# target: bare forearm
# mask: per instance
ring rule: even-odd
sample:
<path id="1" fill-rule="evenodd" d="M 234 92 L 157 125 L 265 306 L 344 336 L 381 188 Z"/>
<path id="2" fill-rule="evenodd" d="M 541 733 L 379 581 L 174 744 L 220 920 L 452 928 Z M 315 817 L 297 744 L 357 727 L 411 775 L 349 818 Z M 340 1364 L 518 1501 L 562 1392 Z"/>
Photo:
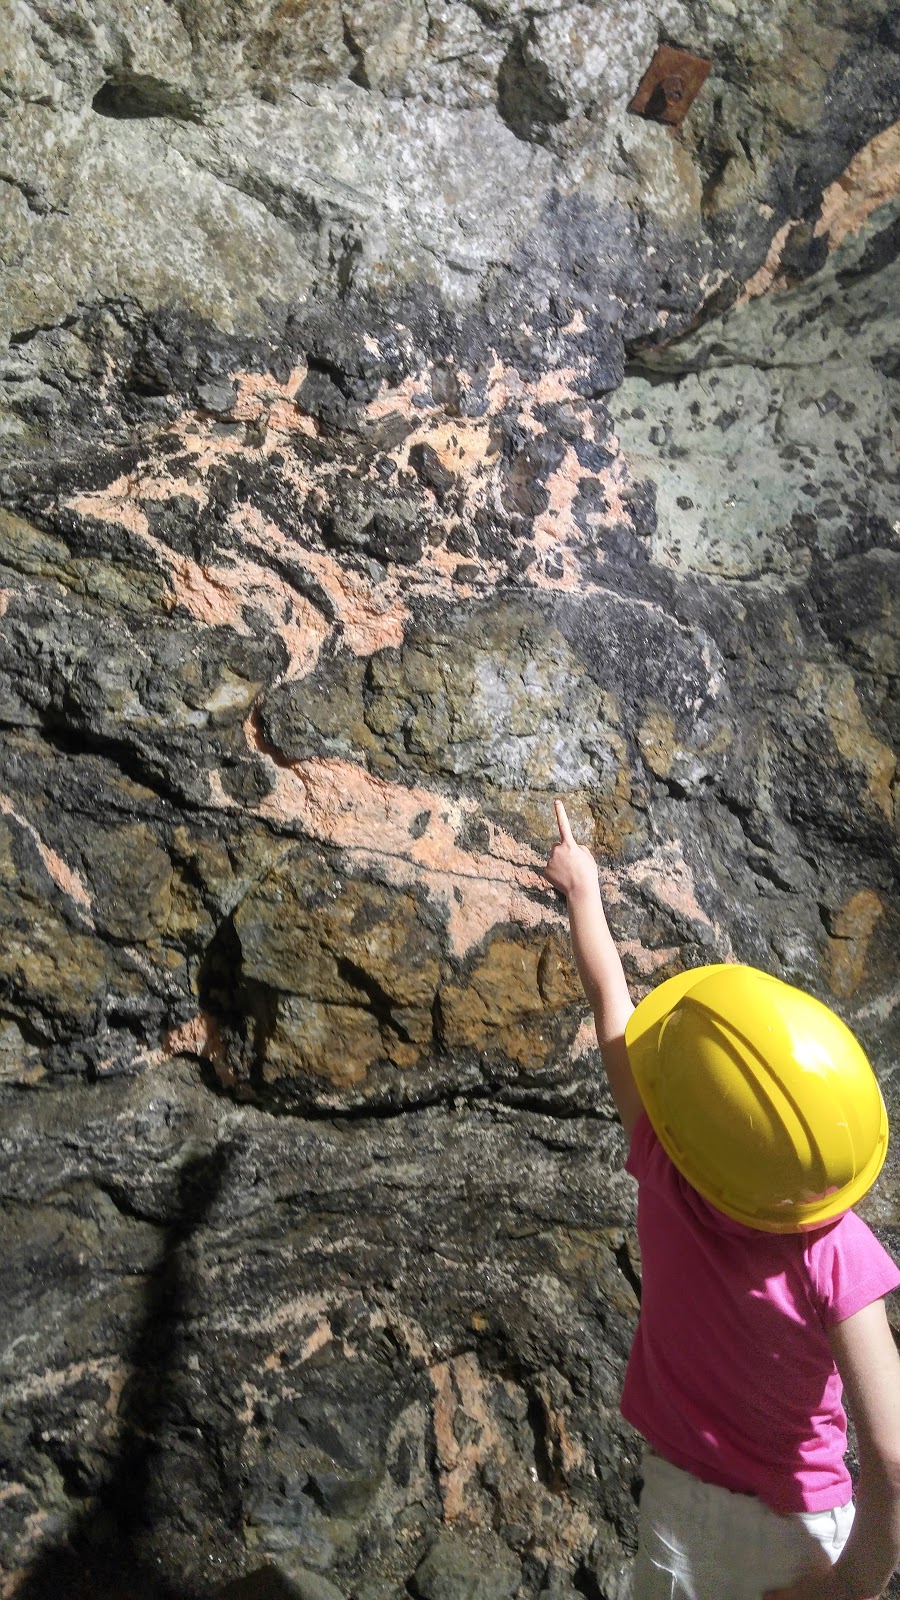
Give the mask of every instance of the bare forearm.
<path id="1" fill-rule="evenodd" d="M 609 1086 L 626 1134 L 630 1136 L 641 1114 L 641 1103 L 631 1070 L 625 1039 L 625 1026 L 633 1009 L 620 959 L 608 926 L 601 896 L 596 862 L 589 851 L 576 843 L 562 801 L 555 802 L 561 839 L 551 852 L 546 871 L 549 881 L 566 896 L 573 949 L 581 981 L 594 1014 L 597 1035 Z"/>
<path id="2" fill-rule="evenodd" d="M 567 900 L 573 949 L 581 981 L 595 1017 L 598 1039 L 601 1049 L 609 1042 L 622 1039 L 628 1018 L 634 1008 L 630 997 L 622 964 L 608 925 L 597 878 L 572 891 Z"/>
<path id="3" fill-rule="evenodd" d="M 866 1472 L 863 1466 L 857 1498 L 856 1513 L 850 1536 L 838 1561 L 832 1570 L 831 1579 L 834 1586 L 834 1600 L 871 1600 L 881 1595 L 900 1559 L 900 1483 L 879 1470 Z"/>

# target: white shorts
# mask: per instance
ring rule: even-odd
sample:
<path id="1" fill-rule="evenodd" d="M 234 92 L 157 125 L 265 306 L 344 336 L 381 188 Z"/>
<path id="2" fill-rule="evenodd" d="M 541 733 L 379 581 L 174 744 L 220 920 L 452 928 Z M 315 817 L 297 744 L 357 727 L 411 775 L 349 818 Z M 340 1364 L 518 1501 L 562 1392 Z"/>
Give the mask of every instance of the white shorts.
<path id="1" fill-rule="evenodd" d="M 644 1458 L 644 1486 L 640 1508 L 639 1545 L 634 1574 L 633 1600 L 759 1600 L 768 1589 L 786 1585 L 808 1572 L 828 1569 L 837 1559 L 849 1535 L 855 1513 L 852 1502 L 835 1510 L 780 1515 L 758 1499 L 704 1483 L 649 1451 Z"/>

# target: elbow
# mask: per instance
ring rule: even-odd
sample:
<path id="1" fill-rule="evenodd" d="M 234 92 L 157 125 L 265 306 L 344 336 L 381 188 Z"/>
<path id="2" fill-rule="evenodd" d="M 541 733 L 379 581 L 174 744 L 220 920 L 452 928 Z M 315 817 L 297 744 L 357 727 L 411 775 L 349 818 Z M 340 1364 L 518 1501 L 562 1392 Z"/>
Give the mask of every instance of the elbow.
<path id="1" fill-rule="evenodd" d="M 877 1492 L 879 1499 L 885 1504 L 900 1510 L 900 1440 L 896 1448 L 860 1451 L 860 1468 L 861 1478 L 871 1490 Z"/>

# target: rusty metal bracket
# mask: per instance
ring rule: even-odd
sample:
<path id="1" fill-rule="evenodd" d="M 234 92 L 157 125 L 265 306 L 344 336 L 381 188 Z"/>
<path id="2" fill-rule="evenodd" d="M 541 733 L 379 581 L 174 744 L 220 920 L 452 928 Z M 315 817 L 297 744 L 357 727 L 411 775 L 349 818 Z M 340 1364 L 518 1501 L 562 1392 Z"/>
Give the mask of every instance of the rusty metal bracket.
<path id="1" fill-rule="evenodd" d="M 663 44 L 657 50 L 628 108 L 631 112 L 673 127 L 681 124 L 712 67 L 711 61 Z"/>

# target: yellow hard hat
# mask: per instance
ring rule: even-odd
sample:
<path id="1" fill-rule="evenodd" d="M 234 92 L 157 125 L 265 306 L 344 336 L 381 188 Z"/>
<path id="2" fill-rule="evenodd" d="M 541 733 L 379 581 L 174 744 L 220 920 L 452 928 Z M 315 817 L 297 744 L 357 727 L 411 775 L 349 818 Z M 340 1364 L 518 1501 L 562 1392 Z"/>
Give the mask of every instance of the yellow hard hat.
<path id="1" fill-rule="evenodd" d="M 887 1154 L 888 1122 L 878 1083 L 860 1044 L 836 1014 L 811 996 L 763 972 L 745 965 L 715 964 L 684 972 L 662 983 L 638 1005 L 627 1023 L 625 1038 L 634 1077 L 650 1121 L 674 1165 L 699 1193 L 726 1216 L 766 1232 L 794 1232 L 818 1227 L 852 1207 L 875 1182 Z"/>

